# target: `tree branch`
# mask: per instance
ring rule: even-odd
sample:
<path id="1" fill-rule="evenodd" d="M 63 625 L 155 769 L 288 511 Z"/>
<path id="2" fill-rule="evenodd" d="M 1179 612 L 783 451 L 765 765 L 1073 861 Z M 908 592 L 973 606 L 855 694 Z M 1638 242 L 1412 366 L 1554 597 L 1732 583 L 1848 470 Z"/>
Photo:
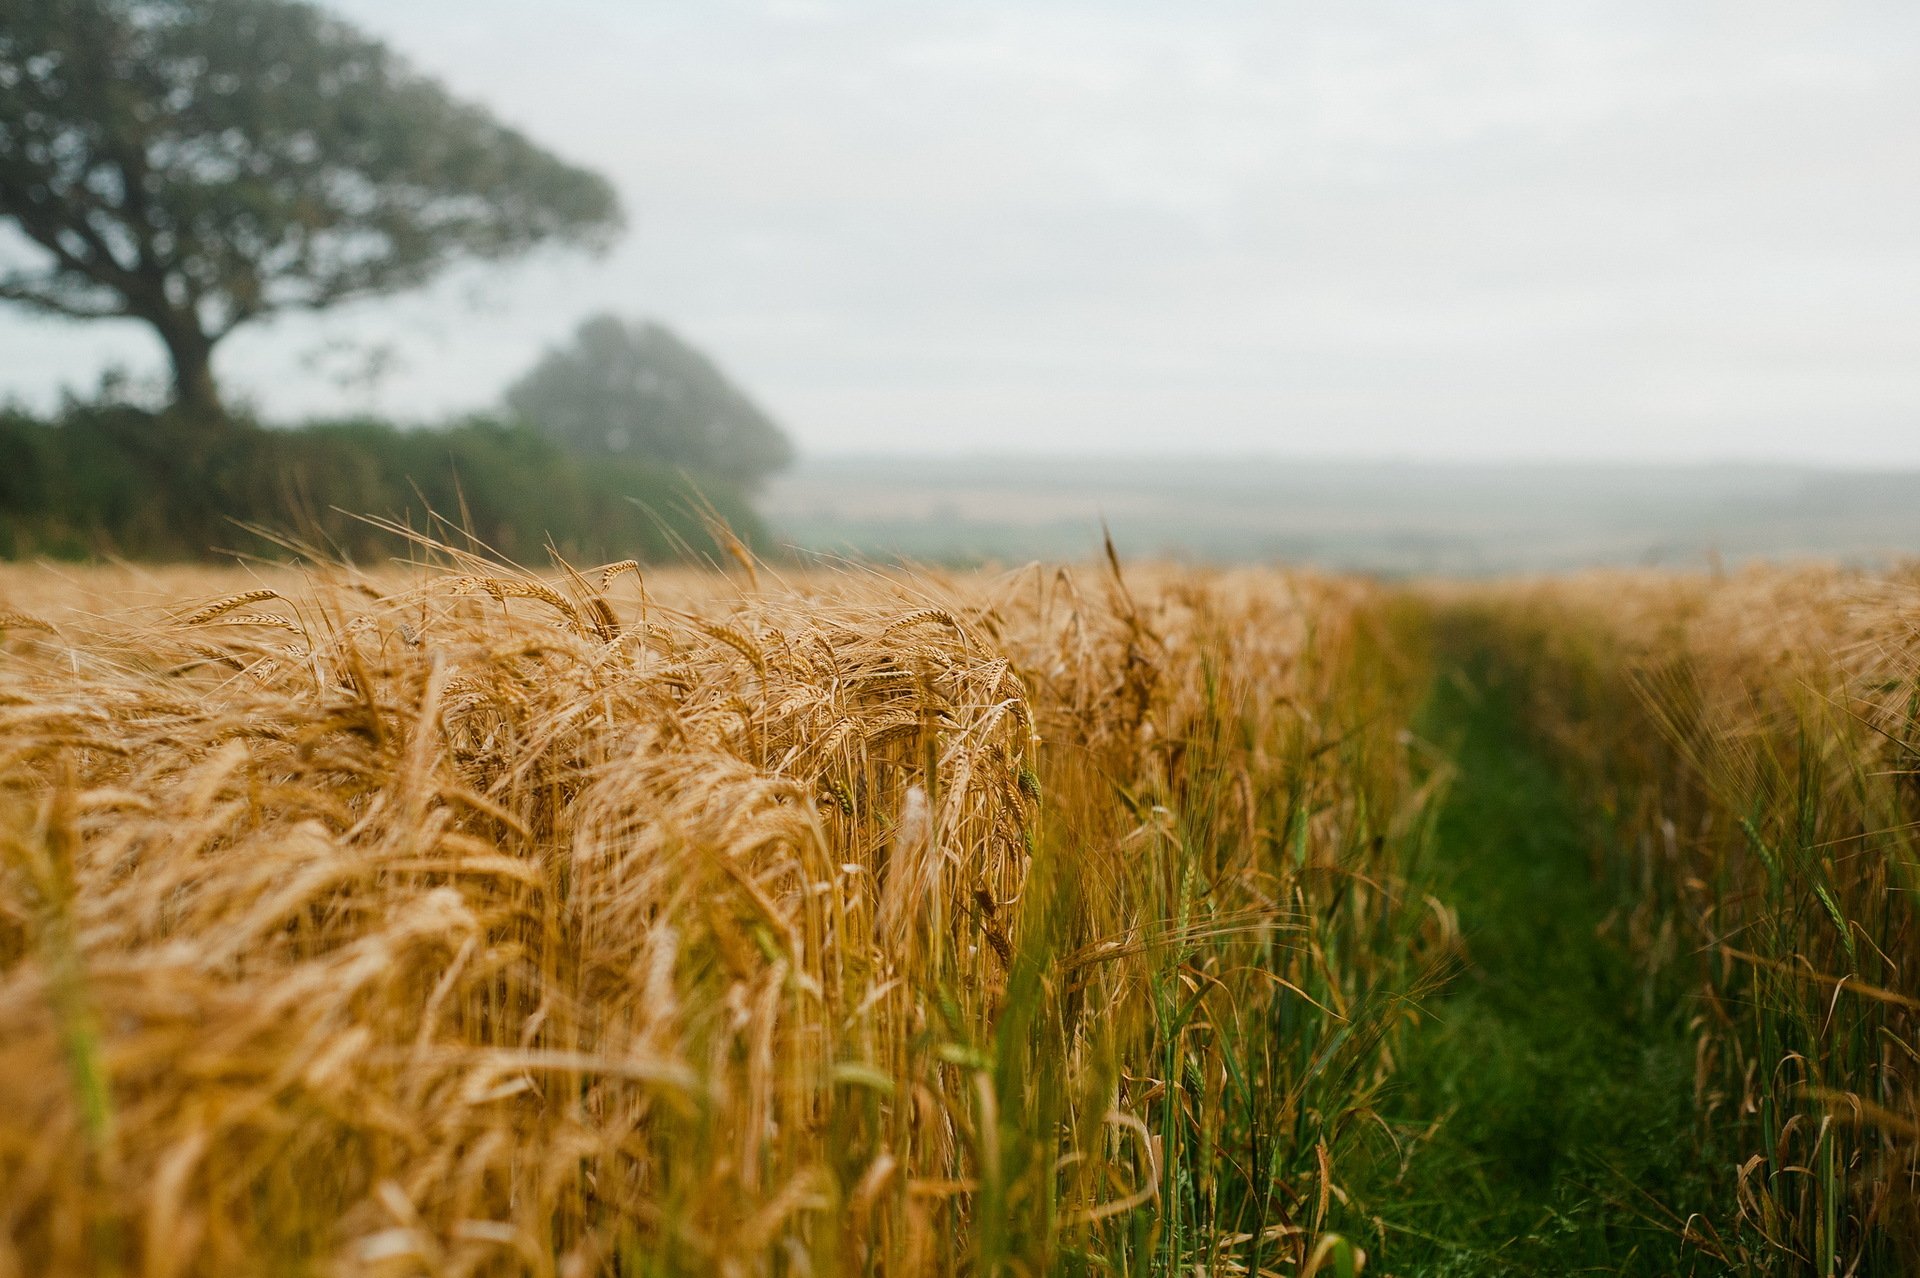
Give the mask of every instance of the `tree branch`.
<path id="1" fill-rule="evenodd" d="M 34 307 L 65 317 L 79 319 L 102 319 L 128 316 L 130 312 L 124 304 L 103 303 L 91 305 L 72 298 L 64 298 L 35 287 L 33 281 L 17 279 L 0 280 L 0 301 L 9 301 Z"/>
<path id="2" fill-rule="evenodd" d="M 62 192 L 49 180 L 38 183 L 45 196 L 40 199 L 10 197 L 5 184 L 0 184 L 0 213 L 9 213 L 30 238 L 55 257 L 60 267 L 123 294 L 132 302 L 138 302 L 145 293 L 150 304 L 164 310 L 164 292 L 157 292 L 158 272 L 153 279 L 127 268 L 118 258 L 90 221 L 90 213 L 101 211 L 97 201 L 75 202 L 71 189 Z M 61 241 L 61 232 L 69 232 L 80 240 L 86 251 L 78 254 Z"/>

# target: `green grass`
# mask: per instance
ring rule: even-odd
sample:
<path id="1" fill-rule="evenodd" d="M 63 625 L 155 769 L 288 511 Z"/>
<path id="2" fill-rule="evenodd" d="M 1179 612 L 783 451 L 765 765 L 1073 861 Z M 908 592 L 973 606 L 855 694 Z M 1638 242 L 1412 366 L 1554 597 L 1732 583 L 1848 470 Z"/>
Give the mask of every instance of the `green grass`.
<path id="1" fill-rule="evenodd" d="M 1382 1135 L 1374 1163 L 1348 1185 L 1353 1200 L 1348 1232 L 1371 1239 L 1370 1273 L 1400 1275 L 1716 1274 L 1726 1267 L 1681 1239 L 1688 1214 L 1726 1201 L 1726 1176 L 1694 1114 L 1692 1041 L 1685 990 L 1645 979 L 1620 939 L 1623 903 L 1589 869 L 1610 831 L 1603 817 L 1577 803 L 1547 752 L 1524 736 L 1517 690 L 1485 651 L 1449 654 L 1424 717 L 1423 734 L 1453 760 L 1458 771 L 1438 818 L 1430 861 L 1415 875 L 1425 889 L 1458 909 L 1467 961 L 1401 1045 L 1401 1071 L 1382 1111 L 1400 1151 Z"/>

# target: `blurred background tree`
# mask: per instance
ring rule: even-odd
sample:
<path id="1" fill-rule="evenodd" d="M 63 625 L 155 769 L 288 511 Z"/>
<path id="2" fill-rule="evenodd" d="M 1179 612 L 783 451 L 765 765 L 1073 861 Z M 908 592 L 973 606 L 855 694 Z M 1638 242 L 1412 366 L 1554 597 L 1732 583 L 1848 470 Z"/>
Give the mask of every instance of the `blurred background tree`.
<path id="1" fill-rule="evenodd" d="M 617 197 L 604 178 L 559 159 L 412 69 L 386 46 L 310 5 L 282 0 L 8 0 L 0 27 L 0 217 L 22 233 L 0 266 L 0 297 L 66 317 L 139 319 L 153 327 L 172 361 L 174 403 L 201 421 L 225 417 L 210 360 L 216 344 L 236 327 L 283 310 L 320 308 L 418 285 L 456 261 L 511 256 L 548 240 L 602 246 L 621 225 Z"/>
<path id="2" fill-rule="evenodd" d="M 627 322 L 603 313 L 583 322 L 567 345 L 551 350 L 506 392 L 507 410 L 579 455 L 632 458 L 720 480 L 749 491 L 793 459 L 792 446 L 772 419 L 727 379 L 709 359 L 658 322 Z"/>

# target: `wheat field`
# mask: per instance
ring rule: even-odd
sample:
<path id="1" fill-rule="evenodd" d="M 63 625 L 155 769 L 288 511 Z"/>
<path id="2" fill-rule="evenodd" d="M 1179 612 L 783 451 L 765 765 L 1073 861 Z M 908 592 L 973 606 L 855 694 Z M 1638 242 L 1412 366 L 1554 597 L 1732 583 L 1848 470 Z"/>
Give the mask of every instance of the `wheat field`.
<path id="1" fill-rule="evenodd" d="M 1608 813 L 1613 870 L 1638 880 L 1624 928 L 1645 967 L 1678 969 L 1695 992 L 1689 1011 L 1697 1042 L 1696 1101 L 1706 1126 L 1731 1133 L 1728 1191 L 1718 1213 L 1686 1224 L 1731 1271 L 1854 1274 L 1913 1272 L 1920 1245 L 1920 922 L 1914 907 L 1920 865 L 1920 578 L 1910 571 L 1874 574 L 1818 568 L 1772 568 L 1718 578 L 1603 573 L 1481 592 L 1470 603 L 1530 675 L 1533 721 Z"/>
<path id="2" fill-rule="evenodd" d="M 404 565 L 183 569 L 0 567 L 0 1275 L 83 1274 L 1388 1274 L 1484 1272 L 1394 1215 L 1422 1180 L 1479 1174 L 1445 1134 L 1474 1104 L 1452 1093 L 1421 1111 L 1422 1047 L 1456 987 L 1487 976 L 1443 863 L 1457 766 L 1434 694 L 1492 663 L 1522 696 L 1496 744 L 1553 761 L 1610 912 L 1584 943 L 1614 945 L 1665 999 L 1692 1062 L 1676 1143 L 1700 1165 L 1696 1206 L 1635 1210 L 1673 1249 L 1653 1272 L 1887 1274 L 1914 1256 L 1920 935 L 1910 907 L 1920 804 L 1920 585 L 1911 577 L 1761 569 L 1729 579 L 1638 574 L 1403 588 L 1307 573 L 1094 564 L 987 573 L 772 567 L 743 556 L 729 573 L 614 565 L 532 572 L 432 544 Z M 1495 1075 L 1498 1055 L 1469 1042 L 1463 1069 Z"/>
<path id="3" fill-rule="evenodd" d="M 1385 1039 L 1424 948 L 1445 944 L 1443 916 L 1396 893 L 1393 845 L 1418 833 L 1421 806 L 1400 732 L 1423 676 L 1393 632 L 1406 623 L 1375 587 L 1308 576 L 1031 569 L 1008 576 L 642 572 L 632 563 L 540 576 L 445 550 L 412 569 L 7 569 L 0 688 L 0 1077 L 0 1273 L 966 1273 L 1352 1266 L 1355 1248 L 1326 1225 L 1338 1160 L 1387 1065 Z"/>

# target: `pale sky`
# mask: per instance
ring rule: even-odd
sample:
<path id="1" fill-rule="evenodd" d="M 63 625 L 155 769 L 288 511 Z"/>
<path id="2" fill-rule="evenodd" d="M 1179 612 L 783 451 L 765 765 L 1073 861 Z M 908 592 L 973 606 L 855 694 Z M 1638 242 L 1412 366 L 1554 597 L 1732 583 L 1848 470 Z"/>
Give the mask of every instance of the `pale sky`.
<path id="1" fill-rule="evenodd" d="M 459 276 L 424 292 L 241 332 L 217 358 L 224 383 L 277 418 L 365 407 L 416 419 L 483 406 L 545 346 L 597 309 L 662 319 L 716 358 L 811 451 L 1124 450 L 1422 457 L 1766 458 L 1920 465 L 1920 3 L 1768 0 L 1141 2 L 832 0 L 339 0 L 332 6 L 537 139 L 611 177 L 628 207 L 630 232 L 606 259 L 551 254 Z M 46 404 L 59 386 L 89 387 L 108 360 L 158 371 L 157 345 L 135 327 L 67 325 L 0 310 L 0 393 Z M 400 364 L 374 392 L 338 387 L 312 357 L 330 344 L 394 342 Z"/>

